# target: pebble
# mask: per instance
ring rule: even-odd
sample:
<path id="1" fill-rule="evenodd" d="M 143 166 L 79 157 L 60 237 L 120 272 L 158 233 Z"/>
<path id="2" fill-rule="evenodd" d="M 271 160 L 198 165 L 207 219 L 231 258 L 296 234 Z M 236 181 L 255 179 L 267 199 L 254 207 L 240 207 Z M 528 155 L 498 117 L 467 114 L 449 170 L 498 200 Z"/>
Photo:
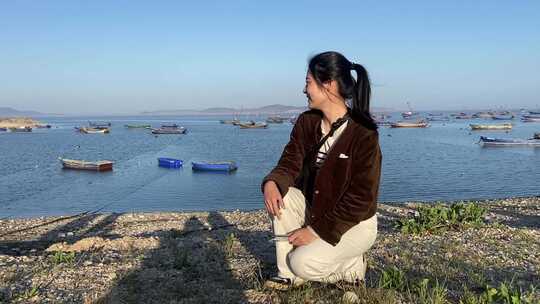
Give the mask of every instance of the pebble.
<path id="1" fill-rule="evenodd" d="M 346 291 L 348 292 L 345 292 L 342 298 L 342 302 L 347 303 L 357 303 L 359 302 L 359 298 L 355 293 L 351 291 Z"/>

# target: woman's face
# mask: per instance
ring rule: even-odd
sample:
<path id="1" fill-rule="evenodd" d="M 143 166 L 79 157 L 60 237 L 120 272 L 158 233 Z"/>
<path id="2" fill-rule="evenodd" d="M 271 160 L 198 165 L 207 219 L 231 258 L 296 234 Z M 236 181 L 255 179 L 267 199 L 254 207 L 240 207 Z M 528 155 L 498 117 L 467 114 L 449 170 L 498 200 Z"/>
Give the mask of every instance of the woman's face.
<path id="1" fill-rule="evenodd" d="M 304 93 L 308 99 L 308 107 L 311 109 L 321 109 L 321 105 L 328 101 L 328 95 L 323 86 L 319 86 L 312 76 L 309 71 L 306 76 L 306 85 L 305 83 Z"/>

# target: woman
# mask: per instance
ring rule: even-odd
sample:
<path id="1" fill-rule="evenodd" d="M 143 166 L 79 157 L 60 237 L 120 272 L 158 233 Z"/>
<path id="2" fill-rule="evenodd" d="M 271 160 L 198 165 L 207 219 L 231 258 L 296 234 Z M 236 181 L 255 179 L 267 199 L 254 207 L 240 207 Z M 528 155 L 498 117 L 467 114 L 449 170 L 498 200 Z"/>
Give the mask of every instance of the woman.
<path id="1" fill-rule="evenodd" d="M 308 281 L 333 282 L 341 280 L 356 284 L 364 278 L 366 267 L 364 254 L 374 243 L 377 232 L 376 206 L 381 168 L 381 153 L 379 148 L 377 127 L 369 112 L 370 86 L 367 71 L 359 64 L 352 63 L 338 52 L 326 52 L 314 56 L 309 62 L 304 92 L 307 96 L 310 110 L 299 115 L 291 134 L 290 141 L 285 147 L 277 166 L 263 179 L 262 186 L 266 208 L 272 218 L 273 228 L 276 239 L 276 255 L 278 275 L 265 282 L 266 287 L 282 289 Z M 356 72 L 356 81 L 351 75 Z"/>

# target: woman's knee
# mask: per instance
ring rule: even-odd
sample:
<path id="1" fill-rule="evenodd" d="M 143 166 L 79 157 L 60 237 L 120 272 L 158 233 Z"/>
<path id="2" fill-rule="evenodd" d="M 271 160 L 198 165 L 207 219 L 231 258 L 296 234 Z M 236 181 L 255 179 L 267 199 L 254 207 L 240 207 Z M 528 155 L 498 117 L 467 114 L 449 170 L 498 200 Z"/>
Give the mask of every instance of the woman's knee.
<path id="1" fill-rule="evenodd" d="M 321 281 L 332 273 L 330 263 L 325 263 L 327 262 L 317 260 L 314 256 L 310 256 L 309 253 L 303 252 L 298 252 L 295 250 L 287 255 L 287 261 L 291 270 L 296 276 L 306 280 L 317 281 Z"/>

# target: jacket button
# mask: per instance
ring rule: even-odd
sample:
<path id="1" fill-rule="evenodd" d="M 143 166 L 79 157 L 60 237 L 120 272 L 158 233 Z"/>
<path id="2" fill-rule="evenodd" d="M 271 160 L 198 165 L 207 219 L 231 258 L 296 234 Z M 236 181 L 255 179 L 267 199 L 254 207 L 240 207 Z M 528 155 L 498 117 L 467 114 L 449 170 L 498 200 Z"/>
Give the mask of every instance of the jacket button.
<path id="1" fill-rule="evenodd" d="M 314 193 L 315 194 L 319 194 L 319 190 L 315 190 Z"/>

